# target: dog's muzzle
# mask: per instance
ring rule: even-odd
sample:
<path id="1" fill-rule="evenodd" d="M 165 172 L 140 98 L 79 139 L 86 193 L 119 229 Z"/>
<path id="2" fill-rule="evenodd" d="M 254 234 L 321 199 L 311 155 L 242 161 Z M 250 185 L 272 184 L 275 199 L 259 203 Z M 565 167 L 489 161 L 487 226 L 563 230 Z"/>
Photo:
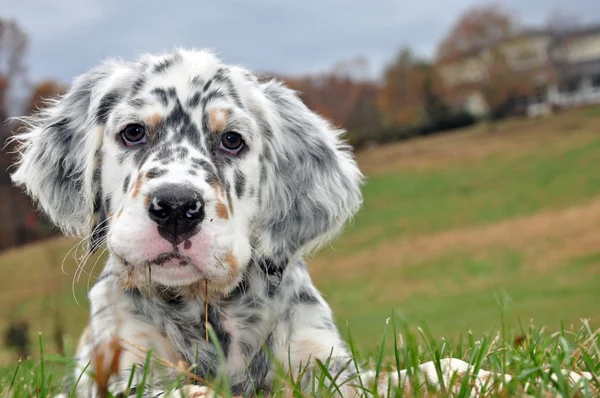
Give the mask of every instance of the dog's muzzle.
<path id="1" fill-rule="evenodd" d="M 188 186 L 173 184 L 164 184 L 159 187 L 150 195 L 150 199 L 147 211 L 149 216 L 158 226 L 158 231 L 161 236 L 175 246 L 195 235 L 200 229 L 200 225 L 205 216 L 204 205 L 201 192 Z"/>

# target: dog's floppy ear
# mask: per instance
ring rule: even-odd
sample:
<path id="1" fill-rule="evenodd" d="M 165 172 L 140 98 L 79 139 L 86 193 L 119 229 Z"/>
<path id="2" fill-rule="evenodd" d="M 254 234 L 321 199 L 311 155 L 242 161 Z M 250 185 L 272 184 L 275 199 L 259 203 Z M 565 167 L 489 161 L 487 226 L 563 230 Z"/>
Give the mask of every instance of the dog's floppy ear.
<path id="1" fill-rule="evenodd" d="M 260 85 L 267 100 L 266 124 L 269 131 L 265 131 L 265 153 L 262 160 L 261 183 L 264 189 L 261 194 L 261 244 L 266 256 L 278 261 L 284 261 L 297 253 L 304 254 L 329 241 L 358 210 L 362 202 L 360 187 L 363 178 L 355 162 L 350 147 L 341 140 L 342 131 L 334 129 L 328 122 L 307 108 L 294 91 L 275 81 Z"/>
<path id="2" fill-rule="evenodd" d="M 65 96 L 48 104 L 47 108 L 36 115 L 24 119 L 27 125 L 26 132 L 14 136 L 20 156 L 16 170 L 11 176 L 15 185 L 24 187 L 29 195 L 33 198 L 56 225 L 66 234 L 80 236 L 89 234 L 94 224 L 94 213 L 100 212 L 99 194 L 100 184 L 99 178 L 100 158 L 99 150 L 103 140 L 103 127 L 110 112 L 122 93 L 130 72 L 126 65 L 115 62 L 107 62 L 76 78 L 72 87 Z"/>

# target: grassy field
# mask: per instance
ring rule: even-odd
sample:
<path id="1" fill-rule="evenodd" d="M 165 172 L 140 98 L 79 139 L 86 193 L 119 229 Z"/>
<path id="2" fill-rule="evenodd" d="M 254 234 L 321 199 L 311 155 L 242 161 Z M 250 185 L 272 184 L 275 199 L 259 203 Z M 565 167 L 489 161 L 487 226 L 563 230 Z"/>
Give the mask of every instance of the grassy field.
<path id="1" fill-rule="evenodd" d="M 562 323 L 580 325 L 580 318 L 590 318 L 593 325 L 600 325 L 600 176 L 598 166 L 600 159 L 600 112 L 596 109 L 585 109 L 539 121 L 509 121 L 492 134 L 481 126 L 460 133 L 397 144 L 360 153 L 357 159 L 369 177 L 364 189 L 365 205 L 350 228 L 329 248 L 314 258 L 311 265 L 316 283 L 333 307 L 341 326 L 349 323 L 359 346 L 373 346 L 385 320 L 394 309 L 416 324 L 426 324 L 435 336 L 457 336 L 470 330 L 479 333 L 498 327 L 500 319 L 498 296 L 505 303 L 508 299 L 507 327 L 516 331 L 520 321 L 527 324 L 532 320 L 556 331 Z"/>
<path id="2" fill-rule="evenodd" d="M 386 320 L 394 311 L 413 326 L 424 325 L 435 339 L 464 337 L 470 330 L 477 336 L 504 328 L 509 333 L 520 333 L 521 325 L 544 325 L 547 331 L 579 329 L 583 318 L 590 319 L 591 328 L 600 326 L 600 152 L 600 108 L 586 108 L 539 120 L 513 120 L 503 123 L 493 133 L 481 125 L 456 133 L 395 144 L 363 151 L 356 156 L 368 178 L 364 189 L 365 203 L 362 210 L 342 236 L 309 261 L 314 280 L 331 305 L 343 330 L 349 325 L 357 348 L 366 351 L 377 350 Z M 96 258 L 91 259 L 79 281 L 72 286 L 75 264 L 71 254 L 65 258 L 63 275 L 61 268 L 64 256 L 75 243 L 71 240 L 61 238 L 0 254 L 0 293 L 4 305 L 0 309 L 0 330 L 14 319 L 28 319 L 33 340 L 39 330 L 51 336 L 57 318 L 65 325 L 65 332 L 76 338 L 87 318 L 86 294 L 88 277 Z M 0 355 L 0 362 L 7 364 L 15 360 L 13 354 L 5 350 Z M 52 341 L 47 341 L 47 350 L 54 350 Z"/>

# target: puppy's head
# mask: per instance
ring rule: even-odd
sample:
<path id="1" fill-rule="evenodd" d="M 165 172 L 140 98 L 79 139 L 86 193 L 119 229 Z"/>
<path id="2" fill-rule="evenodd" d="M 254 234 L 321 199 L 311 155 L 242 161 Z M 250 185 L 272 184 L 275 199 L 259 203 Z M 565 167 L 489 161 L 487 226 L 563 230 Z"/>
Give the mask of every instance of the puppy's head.
<path id="1" fill-rule="evenodd" d="M 90 250 L 106 242 L 118 270 L 138 287 L 148 281 L 170 287 L 193 286 L 206 279 L 212 288 L 224 295 L 237 285 L 251 260 L 266 261 L 275 269 L 283 267 L 290 257 L 306 252 L 329 240 L 357 210 L 361 202 L 360 187 L 361 175 L 348 148 L 339 140 L 340 133 L 304 105 L 291 90 L 276 82 L 260 83 L 246 70 L 224 64 L 207 51 L 181 51 L 166 55 L 143 57 L 135 62 L 107 62 L 79 77 L 66 95 L 30 121 L 29 131 L 16 137 L 21 144 L 21 158 L 12 177 L 16 184 L 24 186 L 58 227 L 68 234 L 89 237 Z"/>

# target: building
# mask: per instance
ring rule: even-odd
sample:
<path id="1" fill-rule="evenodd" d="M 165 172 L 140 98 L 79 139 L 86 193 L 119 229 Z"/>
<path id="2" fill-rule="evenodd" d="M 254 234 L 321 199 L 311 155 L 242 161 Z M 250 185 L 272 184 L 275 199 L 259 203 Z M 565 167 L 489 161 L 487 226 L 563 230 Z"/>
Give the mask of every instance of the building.
<path id="1" fill-rule="evenodd" d="M 557 84 L 550 87 L 548 94 L 548 102 L 564 107 L 578 106 L 593 103 L 600 103 L 600 25 L 567 33 L 555 39 L 550 48 L 551 57 L 557 74 Z"/>
<path id="2" fill-rule="evenodd" d="M 553 109 L 584 105 L 594 103 L 600 103 L 600 25 L 558 34 L 543 30 L 527 30 L 495 44 L 493 48 L 487 47 L 456 57 L 450 61 L 444 60 L 438 61 L 438 71 L 450 93 L 449 100 L 454 107 L 466 110 L 478 117 L 486 117 L 489 113 L 490 107 L 482 93 L 494 78 L 494 68 L 502 67 L 511 84 L 511 98 L 507 106 L 507 112 L 535 116 L 549 112 Z M 502 56 L 501 66 L 498 65 L 498 55 Z"/>

